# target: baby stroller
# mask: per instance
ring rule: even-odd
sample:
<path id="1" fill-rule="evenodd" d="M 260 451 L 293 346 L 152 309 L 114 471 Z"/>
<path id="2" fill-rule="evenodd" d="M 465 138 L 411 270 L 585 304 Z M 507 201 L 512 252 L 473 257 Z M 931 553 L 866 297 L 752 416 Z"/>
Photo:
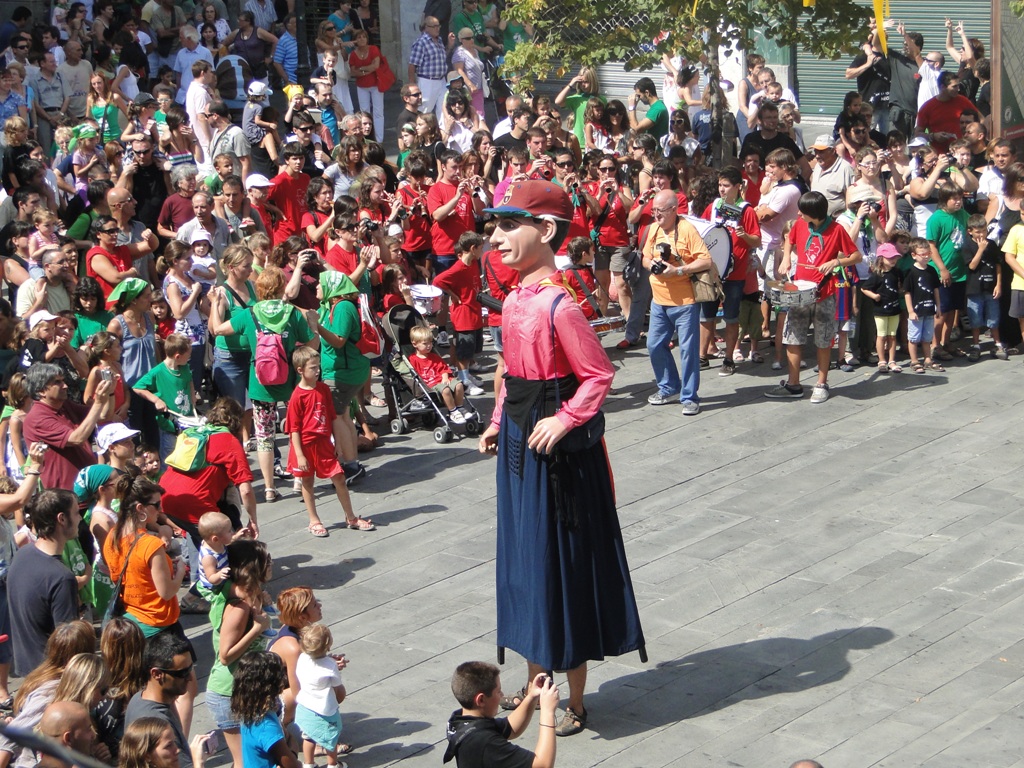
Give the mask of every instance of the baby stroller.
<path id="1" fill-rule="evenodd" d="M 392 308 L 382 319 L 383 331 L 393 345 L 383 372 L 383 382 L 398 410 L 398 416 L 389 423 L 392 434 L 403 434 L 409 431 L 411 421 L 418 421 L 422 427 L 432 430 L 436 443 L 448 443 L 454 438 L 453 425 L 441 396 L 428 388 L 409 363 L 408 356 L 415 353 L 410 340 L 410 330 L 416 326 L 429 327 L 428 323 L 416 309 L 408 305 L 399 305 Z M 466 434 L 473 437 L 482 431 L 478 412 L 466 396 L 462 405 L 468 410 L 464 427 Z M 411 377 L 412 387 L 406 381 L 405 376 Z"/>

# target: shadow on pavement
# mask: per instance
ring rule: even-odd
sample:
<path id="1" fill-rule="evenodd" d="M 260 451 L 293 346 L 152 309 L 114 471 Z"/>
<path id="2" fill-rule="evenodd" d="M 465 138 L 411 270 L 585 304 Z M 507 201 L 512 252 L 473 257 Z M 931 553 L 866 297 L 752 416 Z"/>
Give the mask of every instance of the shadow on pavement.
<path id="1" fill-rule="evenodd" d="M 735 703 L 802 691 L 841 679 L 853 668 L 848 656 L 851 651 L 873 648 L 894 639 L 894 632 L 880 626 L 836 630 L 810 639 L 772 638 L 705 650 L 675 660 L 662 662 L 651 669 L 606 682 L 595 693 L 588 695 L 588 708 L 596 714 L 586 726 L 606 740 L 633 735 L 725 708 Z M 598 712 L 615 713 L 615 718 L 604 719 Z"/>

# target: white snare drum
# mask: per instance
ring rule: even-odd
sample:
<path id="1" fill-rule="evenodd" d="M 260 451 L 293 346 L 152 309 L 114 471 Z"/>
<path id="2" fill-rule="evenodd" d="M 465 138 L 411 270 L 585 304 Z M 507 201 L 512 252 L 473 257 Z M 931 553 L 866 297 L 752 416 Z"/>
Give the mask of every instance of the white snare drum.
<path id="1" fill-rule="evenodd" d="M 811 281 L 799 280 L 786 283 L 779 281 L 769 281 L 767 284 L 769 299 L 774 306 L 783 308 L 812 306 L 817 302 L 818 289 L 817 284 Z"/>
<path id="2" fill-rule="evenodd" d="M 626 319 L 621 316 L 615 316 L 609 317 L 596 318 L 588 322 L 599 338 L 614 330 L 618 330 L 624 327 Z"/>
<path id="3" fill-rule="evenodd" d="M 441 308 L 443 293 L 441 289 L 431 285 L 416 284 L 409 287 L 415 309 L 422 314 L 427 315 L 432 315 L 437 313 Z"/>
<path id="4" fill-rule="evenodd" d="M 730 231 L 723 226 L 701 218 L 685 215 L 680 217 L 694 226 L 703 239 L 716 266 L 722 279 L 726 278 L 731 270 L 733 263 L 732 240 Z"/>

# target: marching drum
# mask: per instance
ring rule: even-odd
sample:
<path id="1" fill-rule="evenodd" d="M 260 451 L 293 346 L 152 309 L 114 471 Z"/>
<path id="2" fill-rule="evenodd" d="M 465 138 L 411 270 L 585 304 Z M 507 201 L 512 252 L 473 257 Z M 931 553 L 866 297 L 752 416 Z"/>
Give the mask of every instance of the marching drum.
<path id="1" fill-rule="evenodd" d="M 415 309 L 423 315 L 433 315 L 440 311 L 442 302 L 443 293 L 441 289 L 431 285 L 425 285 L 417 284 L 410 286 L 410 291 Z"/>
<path id="2" fill-rule="evenodd" d="M 718 269 L 720 277 L 724 280 L 728 275 L 732 268 L 733 263 L 732 240 L 730 231 L 725 227 L 707 220 L 687 215 L 679 217 L 685 220 L 694 226 L 704 241 L 715 264 Z"/>
<path id="3" fill-rule="evenodd" d="M 770 301 L 774 306 L 782 308 L 812 306 L 817 302 L 818 286 L 813 281 L 798 280 L 790 282 L 768 281 L 767 286 Z"/>

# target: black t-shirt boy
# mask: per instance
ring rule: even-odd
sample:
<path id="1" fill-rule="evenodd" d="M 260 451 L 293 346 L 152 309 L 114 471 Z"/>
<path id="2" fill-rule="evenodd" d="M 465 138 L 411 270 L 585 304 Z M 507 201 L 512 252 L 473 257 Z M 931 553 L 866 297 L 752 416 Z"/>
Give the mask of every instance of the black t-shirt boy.
<path id="1" fill-rule="evenodd" d="M 929 266 L 921 267 L 914 263 L 909 270 L 903 282 L 903 292 L 910 295 L 910 304 L 918 318 L 933 317 L 936 312 L 935 291 L 940 287 L 939 275 Z"/>
<path id="2" fill-rule="evenodd" d="M 985 249 L 977 266 L 969 271 L 966 287 L 966 293 L 973 296 L 984 295 L 991 297 L 997 283 L 997 273 L 1000 267 L 1001 254 L 997 245 L 991 241 L 985 240 Z M 976 256 L 979 248 L 978 244 L 972 237 L 965 242 L 962 251 L 965 261 L 969 266 Z"/>

